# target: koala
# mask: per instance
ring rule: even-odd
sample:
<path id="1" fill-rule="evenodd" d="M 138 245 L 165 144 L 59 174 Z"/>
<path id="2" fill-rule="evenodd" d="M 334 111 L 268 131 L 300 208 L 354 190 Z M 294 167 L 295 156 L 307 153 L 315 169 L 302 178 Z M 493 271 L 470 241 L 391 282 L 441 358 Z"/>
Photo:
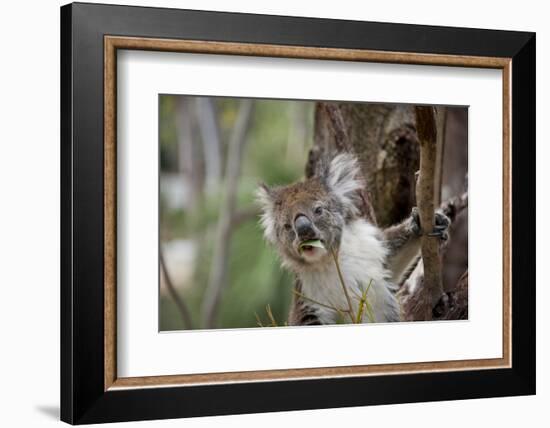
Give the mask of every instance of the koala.
<path id="1" fill-rule="evenodd" d="M 288 325 L 321 325 L 338 323 L 349 304 L 341 284 L 340 273 L 346 286 L 353 311 L 357 313 L 364 292 L 371 308 L 371 317 L 363 317 L 362 322 L 393 322 L 401 320 L 401 310 L 396 294 L 399 286 L 419 260 L 421 230 L 417 208 L 413 208 L 411 215 L 401 223 L 383 230 L 360 216 L 361 190 L 365 188 L 357 160 L 353 154 L 344 153 L 321 165 L 314 176 L 291 185 L 271 187 L 260 185 L 257 192 L 257 197 L 262 209 L 260 221 L 266 240 L 275 247 L 284 267 L 296 275 L 295 293 L 288 321 Z M 450 221 L 443 213 L 437 212 L 435 220 L 435 229 L 431 234 L 445 240 Z M 303 245 L 313 241 L 322 245 Z M 340 274 L 333 258 L 338 260 Z"/>

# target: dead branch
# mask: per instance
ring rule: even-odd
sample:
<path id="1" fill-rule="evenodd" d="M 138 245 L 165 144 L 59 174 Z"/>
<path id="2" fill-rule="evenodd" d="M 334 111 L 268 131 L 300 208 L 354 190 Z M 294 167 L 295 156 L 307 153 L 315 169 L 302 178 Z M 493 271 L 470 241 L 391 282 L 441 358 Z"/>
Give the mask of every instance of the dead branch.
<path id="1" fill-rule="evenodd" d="M 159 257 L 161 270 L 164 275 L 166 285 L 170 295 L 177 307 L 185 327 L 188 329 L 192 329 L 193 327 L 192 317 L 188 308 L 184 301 L 182 300 L 177 291 L 168 272 L 164 258 L 162 250 L 160 248 L 159 253 Z"/>
<path id="2" fill-rule="evenodd" d="M 443 294 L 443 288 L 441 278 L 441 262 L 439 254 L 439 240 L 429 236 L 434 227 L 434 199 L 435 167 L 437 156 L 437 130 L 434 107 L 426 106 L 415 106 L 415 111 L 417 130 L 420 147 L 420 172 L 417 184 L 416 194 L 422 231 L 421 246 L 424 273 L 423 286 L 431 296 L 432 302 L 423 319 L 431 319 L 432 308 L 440 299 Z"/>
<path id="3" fill-rule="evenodd" d="M 232 231 L 233 217 L 236 211 L 238 183 L 241 170 L 242 160 L 247 141 L 246 135 L 248 131 L 252 112 L 253 104 L 251 100 L 241 100 L 238 116 L 230 138 L 222 199 L 217 227 L 216 238 L 214 242 L 214 250 L 209 281 L 205 294 L 202 309 L 202 319 L 204 327 L 211 328 L 215 327 L 216 318 L 222 293 L 227 283 L 227 277 L 229 253 Z"/>

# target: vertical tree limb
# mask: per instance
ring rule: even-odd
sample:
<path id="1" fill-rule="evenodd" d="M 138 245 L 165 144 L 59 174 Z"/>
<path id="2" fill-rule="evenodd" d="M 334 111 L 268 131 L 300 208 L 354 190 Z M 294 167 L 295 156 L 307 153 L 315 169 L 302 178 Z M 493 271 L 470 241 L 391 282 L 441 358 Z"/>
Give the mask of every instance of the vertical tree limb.
<path id="1" fill-rule="evenodd" d="M 228 264 L 230 244 L 231 240 L 233 219 L 236 211 L 237 201 L 238 182 L 241 170 L 242 160 L 247 141 L 246 135 L 249 127 L 253 104 L 251 100 L 241 100 L 238 116 L 230 138 L 227 159 L 222 201 L 220 207 L 220 215 L 218 221 L 209 281 L 205 294 L 202 309 L 202 323 L 205 328 L 214 328 L 222 293 L 227 283 Z"/>
<path id="2" fill-rule="evenodd" d="M 426 319 L 431 319 L 432 308 L 436 305 L 443 294 L 443 290 L 441 278 L 441 261 L 439 255 L 439 239 L 428 236 L 434 230 L 434 202 L 435 172 L 437 156 L 437 128 L 434 108 L 427 106 L 415 106 L 416 125 L 420 147 L 420 172 L 417 184 L 416 194 L 422 231 L 421 246 L 424 274 L 423 284 L 431 296 L 433 305 L 427 309 Z"/>

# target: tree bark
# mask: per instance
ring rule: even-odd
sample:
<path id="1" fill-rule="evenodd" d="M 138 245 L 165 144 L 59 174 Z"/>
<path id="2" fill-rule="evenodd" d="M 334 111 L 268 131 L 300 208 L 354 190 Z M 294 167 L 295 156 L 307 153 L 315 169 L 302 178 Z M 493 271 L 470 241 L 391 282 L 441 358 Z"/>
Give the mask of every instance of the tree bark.
<path id="1" fill-rule="evenodd" d="M 414 107 L 404 105 L 334 103 L 320 102 L 316 104 L 314 144 L 306 168 L 306 176 L 312 176 L 319 159 L 327 154 L 330 158 L 339 151 L 351 151 L 357 155 L 367 186 L 364 196 L 379 226 L 384 227 L 397 223 L 409 215 L 415 203 L 415 174 L 419 167 L 419 150 L 415 126 Z"/>
<path id="2" fill-rule="evenodd" d="M 454 289 L 448 293 L 448 301 L 447 308 L 441 313 L 434 316 L 434 319 L 439 320 L 451 320 L 468 319 L 468 270 L 462 274 Z"/>
<path id="3" fill-rule="evenodd" d="M 398 222 L 410 215 L 412 207 L 416 205 L 416 174 L 420 167 L 420 148 L 414 106 L 317 102 L 315 112 L 314 144 L 310 152 L 305 171 L 307 177 L 314 175 L 321 158 L 326 157 L 330 158 L 342 151 L 351 151 L 358 157 L 366 184 L 363 215 L 382 228 Z M 442 292 L 439 286 L 433 291 L 426 283 L 423 263 L 418 263 L 399 293 L 405 320 L 446 319 L 467 314 L 467 275 L 447 294 L 452 305 L 442 308 L 439 313 L 435 310 Z M 435 144 L 435 156 L 431 190 L 432 214 L 428 223 L 433 222 L 433 207 L 440 205 L 442 182 L 442 163 L 443 159 L 447 109 L 443 107 L 438 107 Z M 467 206 L 467 193 L 441 205 L 444 212 L 453 220 L 458 213 Z"/>
<path id="4" fill-rule="evenodd" d="M 424 281 L 423 285 L 428 291 L 432 298 L 432 306 L 427 308 L 426 320 L 431 318 L 432 309 L 439 301 L 443 293 L 441 277 L 441 261 L 439 251 L 439 239 L 428 235 L 434 230 L 435 207 L 434 203 L 435 193 L 435 181 L 437 153 L 437 128 L 434 108 L 429 106 L 415 106 L 415 112 L 418 138 L 420 145 L 420 172 L 417 185 L 416 194 L 422 232 L 421 243 L 421 250 L 424 273 Z"/>

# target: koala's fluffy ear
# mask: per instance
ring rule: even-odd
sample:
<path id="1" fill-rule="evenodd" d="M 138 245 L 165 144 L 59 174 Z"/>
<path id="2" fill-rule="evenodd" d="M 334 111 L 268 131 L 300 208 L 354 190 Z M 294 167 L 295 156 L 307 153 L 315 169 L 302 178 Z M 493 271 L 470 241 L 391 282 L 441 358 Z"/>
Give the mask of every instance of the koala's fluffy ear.
<path id="1" fill-rule="evenodd" d="M 264 235 L 267 240 L 271 242 L 275 242 L 275 215 L 274 211 L 276 194 L 276 190 L 262 183 L 261 182 L 256 192 L 256 199 L 260 206 L 262 211 L 260 218 L 260 222 L 264 230 Z"/>
<path id="2" fill-rule="evenodd" d="M 340 153 L 331 160 L 326 172 L 325 179 L 326 184 L 331 192 L 339 199 L 345 208 L 351 215 L 355 215 L 359 214 L 361 201 L 360 192 L 364 188 L 364 184 L 358 163 L 356 157 L 348 153 Z"/>

